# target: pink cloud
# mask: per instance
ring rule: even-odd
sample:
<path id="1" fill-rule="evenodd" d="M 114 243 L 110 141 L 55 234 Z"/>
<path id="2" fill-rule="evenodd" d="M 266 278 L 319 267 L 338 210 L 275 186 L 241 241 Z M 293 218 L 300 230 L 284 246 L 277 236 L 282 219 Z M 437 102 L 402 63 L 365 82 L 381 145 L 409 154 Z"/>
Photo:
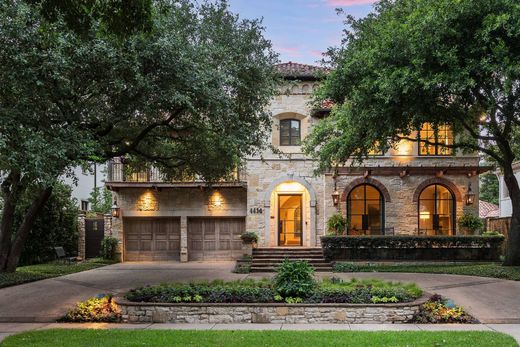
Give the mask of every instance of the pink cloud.
<path id="1" fill-rule="evenodd" d="M 327 5 L 330 6 L 348 6 L 363 5 L 372 4 L 377 0 L 326 0 Z"/>
<path id="2" fill-rule="evenodd" d="M 275 46 L 275 50 L 281 53 L 287 54 L 289 56 L 298 57 L 302 55 L 302 54 L 299 48 L 295 47 L 289 47 L 279 46 Z"/>
<path id="3" fill-rule="evenodd" d="M 323 56 L 323 52 L 318 50 L 311 50 L 310 52 L 312 56 L 322 58 Z"/>

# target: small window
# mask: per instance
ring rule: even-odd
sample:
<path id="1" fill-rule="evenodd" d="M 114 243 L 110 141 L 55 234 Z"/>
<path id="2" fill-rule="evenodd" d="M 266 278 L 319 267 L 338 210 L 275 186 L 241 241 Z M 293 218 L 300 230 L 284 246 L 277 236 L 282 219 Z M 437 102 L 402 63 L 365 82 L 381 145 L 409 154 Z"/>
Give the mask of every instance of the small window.
<path id="1" fill-rule="evenodd" d="M 451 126 L 447 125 L 439 125 L 436 130 L 430 123 L 424 123 L 419 132 L 419 155 L 424 156 L 447 156 L 453 154 L 453 149 L 445 146 L 446 145 L 453 145 L 453 132 Z M 420 140 L 425 140 L 429 142 L 429 143 L 422 142 Z"/>
<path id="2" fill-rule="evenodd" d="M 82 200 L 81 203 L 81 210 L 84 211 L 88 211 L 89 203 L 88 201 L 84 200 Z"/>
<path id="3" fill-rule="evenodd" d="M 280 121 L 280 146 L 298 146 L 301 144 L 301 140 L 300 121 L 293 119 L 285 119 Z"/>

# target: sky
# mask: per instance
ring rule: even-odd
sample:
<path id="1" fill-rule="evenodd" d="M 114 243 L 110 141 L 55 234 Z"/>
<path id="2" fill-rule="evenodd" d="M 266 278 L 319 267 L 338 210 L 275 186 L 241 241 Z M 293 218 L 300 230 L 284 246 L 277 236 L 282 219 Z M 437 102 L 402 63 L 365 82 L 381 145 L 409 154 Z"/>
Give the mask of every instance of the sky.
<path id="1" fill-rule="evenodd" d="M 284 63 L 289 61 L 308 64 L 314 64 L 321 59 L 321 54 L 329 47 L 339 45 L 342 36 L 343 22 L 343 16 L 336 15 L 336 8 L 342 8 L 344 12 L 358 18 L 366 16 L 372 9 L 372 3 L 376 0 L 229 0 L 231 10 L 243 18 L 263 18 L 263 23 L 266 28 L 265 36 L 272 41 L 274 50 L 280 54 L 279 60 Z"/>

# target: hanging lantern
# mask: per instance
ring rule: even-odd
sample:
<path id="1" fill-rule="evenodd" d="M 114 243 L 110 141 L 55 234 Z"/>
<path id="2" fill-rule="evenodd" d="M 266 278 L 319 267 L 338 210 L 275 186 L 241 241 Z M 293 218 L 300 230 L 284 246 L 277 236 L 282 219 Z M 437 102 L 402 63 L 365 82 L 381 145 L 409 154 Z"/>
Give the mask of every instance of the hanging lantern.
<path id="1" fill-rule="evenodd" d="M 112 216 L 112 217 L 117 218 L 119 218 L 120 214 L 120 208 L 117 204 L 117 202 L 118 201 L 114 200 L 114 203 L 111 208 Z"/>
<path id="2" fill-rule="evenodd" d="M 474 204 L 475 194 L 472 190 L 471 187 L 471 183 L 469 183 L 468 188 L 466 195 L 466 205 L 472 205 Z"/>
<path id="3" fill-rule="evenodd" d="M 336 190 L 332 193 L 332 198 L 333 204 L 334 206 L 338 206 L 340 197 L 340 193 Z"/>

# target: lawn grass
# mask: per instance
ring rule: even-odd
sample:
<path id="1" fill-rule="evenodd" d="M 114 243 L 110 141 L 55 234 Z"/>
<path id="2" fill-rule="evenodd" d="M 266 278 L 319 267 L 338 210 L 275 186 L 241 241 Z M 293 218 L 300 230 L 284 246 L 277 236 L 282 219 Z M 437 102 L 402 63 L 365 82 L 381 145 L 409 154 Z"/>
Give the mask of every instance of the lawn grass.
<path id="1" fill-rule="evenodd" d="M 113 261 L 106 260 L 99 258 L 94 258 L 82 262 L 72 263 L 65 263 L 61 261 L 57 261 L 41 264 L 18 267 L 15 273 L 0 273 L 0 288 L 16 285 L 48 278 L 56 277 L 69 274 L 93 269 L 114 263 Z"/>
<path id="2" fill-rule="evenodd" d="M 416 264 L 412 265 L 402 264 L 389 265 L 379 264 L 366 264 L 366 265 L 354 263 L 339 263 L 346 264 L 340 272 L 397 272 L 420 273 L 429 273 L 448 274 L 465 275 L 498 278 L 520 281 L 520 266 L 503 266 L 499 264 L 462 264 L 458 265 L 442 264 L 434 264 L 422 265 Z M 342 266 L 338 264 L 334 270 L 338 270 Z"/>
<path id="3" fill-rule="evenodd" d="M 4 340 L 3 347 L 44 347 L 48 346 L 57 347 L 94 346 L 98 347 L 113 346 L 192 346 L 196 347 L 213 346 L 231 347 L 278 346 L 290 347 L 315 346 L 354 346 L 358 347 L 389 346 L 395 347 L 402 346 L 412 347 L 417 346 L 467 347 L 491 346 L 495 347 L 518 346 L 513 338 L 504 334 L 492 332 L 477 332 L 447 331 L 435 332 L 413 331 L 393 332 L 387 331 L 371 332 L 349 331 L 221 331 L 167 330 L 74 330 L 57 329 L 53 330 L 33 331 L 8 337 Z"/>

